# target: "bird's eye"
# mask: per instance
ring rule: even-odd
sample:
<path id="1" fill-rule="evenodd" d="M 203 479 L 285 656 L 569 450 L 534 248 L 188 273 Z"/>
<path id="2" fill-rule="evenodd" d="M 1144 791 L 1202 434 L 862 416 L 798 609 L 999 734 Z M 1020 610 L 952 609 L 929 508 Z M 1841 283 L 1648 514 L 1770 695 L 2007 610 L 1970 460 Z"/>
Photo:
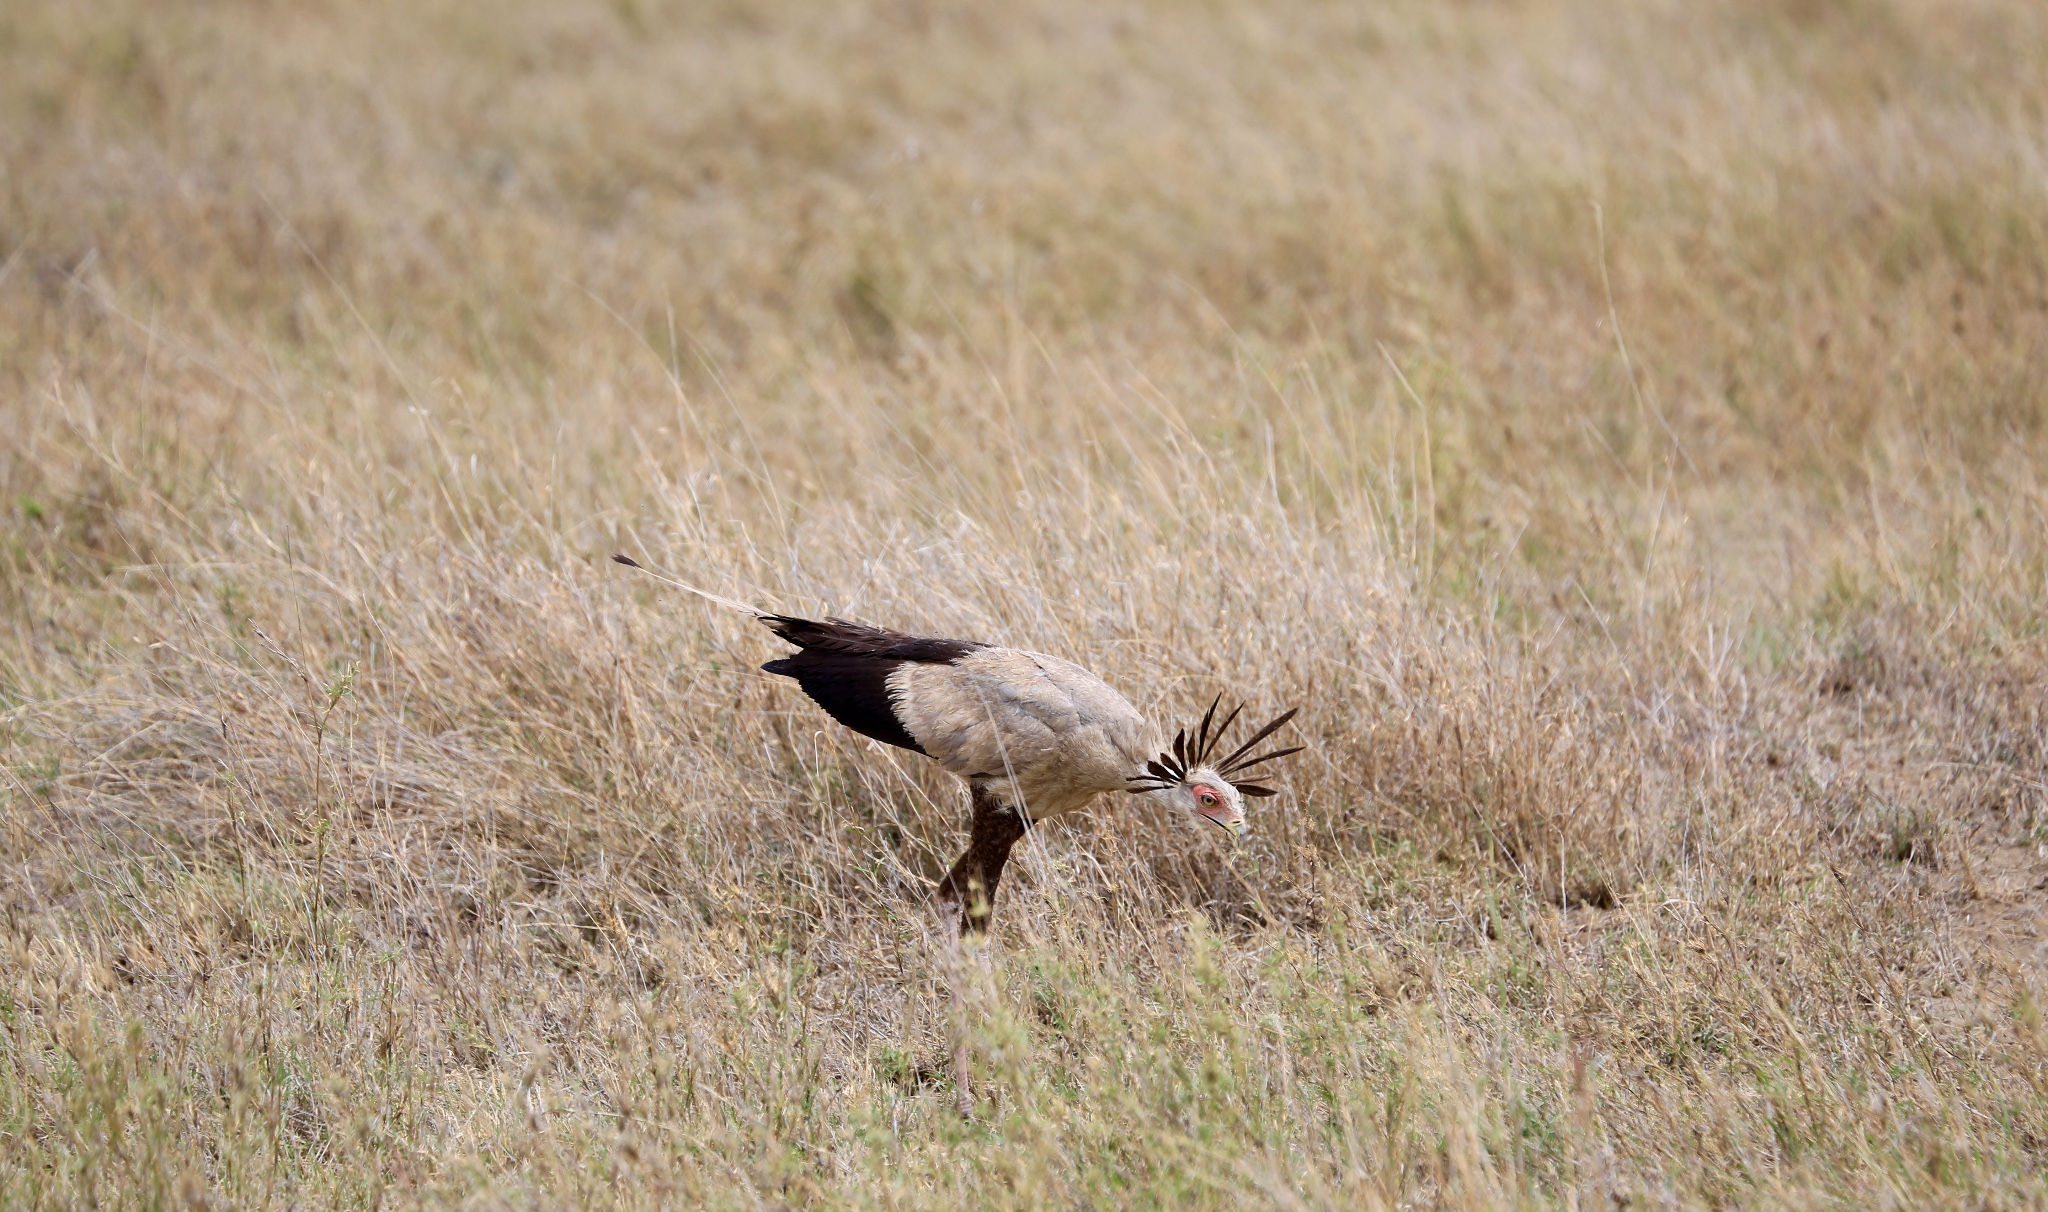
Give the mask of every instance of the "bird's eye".
<path id="1" fill-rule="evenodd" d="M 1214 807 L 1218 802 L 1218 798 L 1212 793 L 1204 791 L 1198 797 L 1201 804 L 1206 807 Z"/>

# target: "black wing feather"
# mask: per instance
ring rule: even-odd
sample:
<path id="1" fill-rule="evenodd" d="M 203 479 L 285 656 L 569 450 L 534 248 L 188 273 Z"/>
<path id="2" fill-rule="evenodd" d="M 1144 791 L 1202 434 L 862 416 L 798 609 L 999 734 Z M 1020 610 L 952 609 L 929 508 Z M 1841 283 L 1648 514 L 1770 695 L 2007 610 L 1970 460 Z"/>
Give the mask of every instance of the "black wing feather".
<path id="1" fill-rule="evenodd" d="M 764 671 L 794 678 L 804 692 L 839 723 L 872 739 L 921 753 L 925 752 L 896 714 L 887 689 L 887 677 L 903 662 L 806 649 L 791 657 L 763 664 Z"/>
<path id="2" fill-rule="evenodd" d="M 905 662 L 949 664 L 988 645 L 970 641 L 916 637 L 833 618 L 822 622 L 786 616 L 765 616 L 762 621 L 779 636 L 800 647 L 796 654 L 762 665 L 763 671 L 795 679 L 803 691 L 838 722 L 866 737 L 921 753 L 926 752 L 897 716 L 888 688 L 888 677 Z"/>
<path id="3" fill-rule="evenodd" d="M 989 646 L 980 642 L 913 636 L 835 618 L 818 621 L 786 616 L 763 616 L 762 622 L 778 635 L 801 649 L 910 662 L 949 664 Z"/>

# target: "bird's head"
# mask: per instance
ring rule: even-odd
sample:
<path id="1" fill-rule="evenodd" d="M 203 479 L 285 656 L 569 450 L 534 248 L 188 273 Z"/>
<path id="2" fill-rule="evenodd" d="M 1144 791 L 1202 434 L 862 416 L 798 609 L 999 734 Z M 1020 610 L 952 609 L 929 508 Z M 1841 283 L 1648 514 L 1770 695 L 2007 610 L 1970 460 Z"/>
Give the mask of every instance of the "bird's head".
<path id="1" fill-rule="evenodd" d="M 1204 767 L 1189 771 L 1186 781 L 1170 789 L 1170 797 L 1199 816 L 1223 828 L 1235 836 L 1242 836 L 1248 828 L 1244 808 L 1244 795 L 1239 789 L 1211 768 Z"/>
<path id="2" fill-rule="evenodd" d="M 1172 749 L 1147 762 L 1144 773 L 1132 776 L 1128 785 L 1134 793 L 1157 793 L 1235 835 L 1242 835 L 1246 829 L 1244 797 L 1269 797 L 1278 793 L 1272 789 L 1237 780 L 1248 768 L 1301 751 L 1302 745 L 1250 757 L 1251 750 L 1291 720 L 1299 709 L 1290 709 L 1255 732 L 1252 737 L 1227 756 L 1212 762 L 1210 756 L 1242 709 L 1242 704 L 1216 725 L 1217 696 L 1196 730 L 1192 745 L 1185 728 L 1176 735 Z"/>

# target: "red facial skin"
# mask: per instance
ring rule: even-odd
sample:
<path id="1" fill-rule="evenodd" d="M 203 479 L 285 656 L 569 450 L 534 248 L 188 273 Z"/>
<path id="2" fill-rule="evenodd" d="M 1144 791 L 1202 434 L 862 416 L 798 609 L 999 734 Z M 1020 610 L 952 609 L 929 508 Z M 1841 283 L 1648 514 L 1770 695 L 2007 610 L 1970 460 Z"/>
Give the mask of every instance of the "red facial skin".
<path id="1" fill-rule="evenodd" d="M 1242 814 L 1232 807 L 1229 800 L 1221 789 L 1206 783 L 1191 784 L 1190 790 L 1194 799 L 1197 813 L 1205 819 L 1235 835 L 1243 833 L 1244 825 Z"/>

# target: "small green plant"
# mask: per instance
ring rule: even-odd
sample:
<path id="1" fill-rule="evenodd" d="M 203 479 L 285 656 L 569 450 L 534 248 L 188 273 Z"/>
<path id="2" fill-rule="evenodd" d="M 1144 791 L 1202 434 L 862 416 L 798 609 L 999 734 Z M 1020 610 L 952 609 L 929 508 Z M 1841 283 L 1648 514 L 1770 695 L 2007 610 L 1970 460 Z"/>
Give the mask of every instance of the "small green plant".
<path id="1" fill-rule="evenodd" d="M 1886 814 L 1885 857 L 1895 863 L 1908 863 L 1933 867 L 1938 861 L 1936 844 L 1938 832 L 1936 822 L 1927 814 L 1917 809 L 1892 809 Z"/>

